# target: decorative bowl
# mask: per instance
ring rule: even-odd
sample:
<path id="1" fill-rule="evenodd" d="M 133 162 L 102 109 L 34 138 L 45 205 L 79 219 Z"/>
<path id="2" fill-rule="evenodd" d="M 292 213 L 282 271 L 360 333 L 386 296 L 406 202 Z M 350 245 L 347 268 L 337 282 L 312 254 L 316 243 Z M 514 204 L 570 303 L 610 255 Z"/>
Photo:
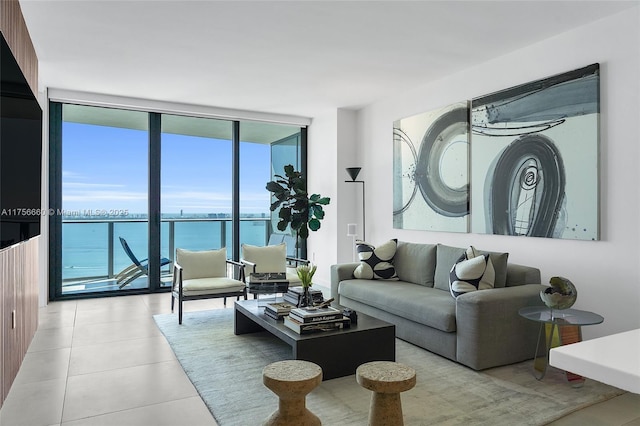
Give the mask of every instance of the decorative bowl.
<path id="1" fill-rule="evenodd" d="M 551 286 L 540 292 L 540 296 L 545 305 L 550 308 L 561 310 L 570 308 L 575 303 L 577 296 L 577 290 L 571 281 L 563 277 L 551 277 L 550 282 Z"/>

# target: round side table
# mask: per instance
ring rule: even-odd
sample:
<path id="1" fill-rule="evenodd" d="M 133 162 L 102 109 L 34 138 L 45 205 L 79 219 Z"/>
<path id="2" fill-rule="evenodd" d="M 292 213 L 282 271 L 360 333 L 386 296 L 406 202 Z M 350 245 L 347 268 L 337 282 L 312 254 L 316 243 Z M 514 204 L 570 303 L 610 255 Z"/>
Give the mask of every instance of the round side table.
<path id="1" fill-rule="evenodd" d="M 322 381 L 322 369 L 317 364 L 300 360 L 287 360 L 273 363 L 266 366 L 263 370 L 263 384 L 279 397 L 279 407 L 262 425 L 295 426 L 312 426 L 321 425 L 319 418 L 306 408 L 306 395 L 319 385 Z"/>
<path id="2" fill-rule="evenodd" d="M 416 373 L 413 368 L 399 363 L 388 361 L 374 361 L 360 365 L 356 371 L 356 380 L 363 387 L 373 391 L 370 404 L 369 421 L 369 426 L 403 426 L 403 417 L 401 405 L 400 393 L 409 390 L 416 385 Z"/>
<path id="3" fill-rule="evenodd" d="M 578 342 L 582 340 L 581 326 L 600 324 L 604 321 L 603 317 L 592 312 L 574 309 L 552 310 L 545 306 L 522 307 L 519 311 L 519 315 L 527 319 L 541 323 L 540 327 L 534 360 L 534 376 L 540 381 L 545 375 L 549 362 L 549 352 L 551 348 L 559 346 Z M 575 388 L 581 386 L 584 382 L 584 377 L 565 371 L 567 379 Z M 543 354 L 539 355 L 542 348 Z"/>

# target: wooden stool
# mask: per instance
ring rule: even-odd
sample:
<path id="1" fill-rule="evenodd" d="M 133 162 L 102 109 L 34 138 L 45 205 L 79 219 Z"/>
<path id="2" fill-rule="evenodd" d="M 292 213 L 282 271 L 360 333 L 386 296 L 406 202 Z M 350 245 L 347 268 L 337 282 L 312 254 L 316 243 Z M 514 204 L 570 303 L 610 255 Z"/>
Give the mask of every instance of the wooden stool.
<path id="1" fill-rule="evenodd" d="M 289 360 L 276 362 L 266 366 L 263 370 L 263 384 L 279 396 L 279 407 L 262 425 L 295 426 L 310 426 L 321 425 L 320 419 L 306 408 L 306 395 L 319 385 L 322 381 L 322 368 L 311 362 L 299 360 Z"/>
<path id="2" fill-rule="evenodd" d="M 396 426 L 403 425 L 403 417 L 400 396 L 400 392 L 406 391 L 414 387 L 416 382 L 416 373 L 414 369 L 399 363 L 388 361 L 375 361 L 360 365 L 356 371 L 356 380 L 363 387 L 373 391 L 370 404 L 369 421 L 369 426 Z"/>

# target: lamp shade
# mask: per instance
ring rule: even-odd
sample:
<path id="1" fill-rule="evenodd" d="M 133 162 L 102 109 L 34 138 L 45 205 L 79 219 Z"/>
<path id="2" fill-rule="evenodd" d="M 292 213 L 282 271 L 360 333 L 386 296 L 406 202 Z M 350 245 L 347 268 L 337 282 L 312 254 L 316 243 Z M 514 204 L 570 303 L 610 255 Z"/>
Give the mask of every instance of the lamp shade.
<path id="1" fill-rule="evenodd" d="M 361 167 L 349 167 L 351 168 L 346 168 L 346 170 L 353 181 L 355 181 L 358 175 L 361 170 Z"/>

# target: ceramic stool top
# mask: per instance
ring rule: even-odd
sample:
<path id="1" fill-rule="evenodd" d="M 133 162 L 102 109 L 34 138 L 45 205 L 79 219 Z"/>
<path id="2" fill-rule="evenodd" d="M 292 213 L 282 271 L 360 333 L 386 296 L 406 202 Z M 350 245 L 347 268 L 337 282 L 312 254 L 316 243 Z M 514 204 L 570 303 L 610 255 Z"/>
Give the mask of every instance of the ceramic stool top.
<path id="1" fill-rule="evenodd" d="M 263 369 L 263 384 L 282 397 L 288 395 L 295 397 L 307 394 L 322 382 L 322 369 L 317 365 L 308 361 L 296 360 L 277 361 L 267 366 Z"/>
<path id="2" fill-rule="evenodd" d="M 356 371 L 356 378 L 358 383 L 365 388 L 378 393 L 398 393 L 406 391 L 413 388 L 416 383 L 416 373 L 414 369 L 408 366 L 396 362 L 386 361 L 374 361 L 360 365 Z"/>

